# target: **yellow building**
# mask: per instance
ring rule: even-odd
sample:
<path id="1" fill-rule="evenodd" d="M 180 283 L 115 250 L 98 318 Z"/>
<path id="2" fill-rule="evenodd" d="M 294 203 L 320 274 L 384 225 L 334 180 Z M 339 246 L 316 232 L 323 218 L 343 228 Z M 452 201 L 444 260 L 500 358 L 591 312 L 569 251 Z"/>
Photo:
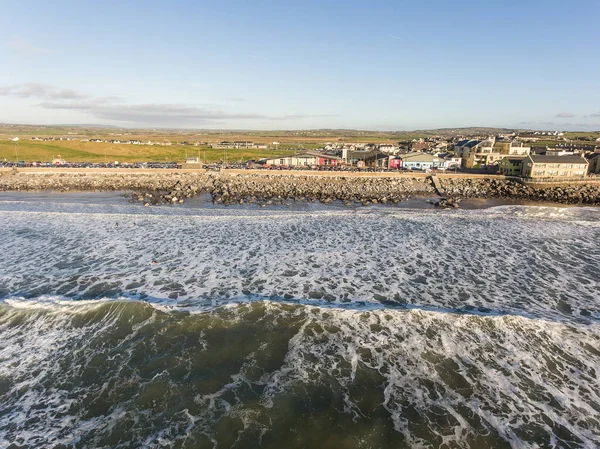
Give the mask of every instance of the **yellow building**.
<path id="1" fill-rule="evenodd" d="M 585 158 L 578 156 L 553 156 L 529 155 L 524 160 L 521 175 L 526 178 L 584 178 L 588 169 L 588 162 Z"/>
<path id="2" fill-rule="evenodd" d="M 499 172 L 507 176 L 521 176 L 523 164 L 524 159 L 525 160 L 526 156 L 506 156 L 499 162 Z"/>

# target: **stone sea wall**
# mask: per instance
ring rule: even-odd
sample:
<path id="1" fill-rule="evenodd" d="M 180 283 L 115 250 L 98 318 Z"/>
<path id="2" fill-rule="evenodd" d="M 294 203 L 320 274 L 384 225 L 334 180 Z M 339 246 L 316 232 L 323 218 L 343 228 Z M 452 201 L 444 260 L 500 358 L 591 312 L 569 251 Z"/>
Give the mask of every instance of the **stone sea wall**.
<path id="1" fill-rule="evenodd" d="M 196 173 L 120 173 L 3 173 L 0 177 L 0 191 L 78 190 L 87 191 L 128 191 L 132 200 L 149 204 L 182 203 L 186 199 L 202 193 L 211 193 L 214 202 L 225 204 L 253 203 L 262 205 L 283 203 L 291 200 L 328 202 L 338 200 L 348 203 L 397 203 L 412 197 L 433 197 L 437 195 L 430 179 L 423 177 L 387 177 L 250 174 Z M 509 180 L 486 178 L 439 178 L 439 182 L 447 198 L 506 198 L 574 204 L 600 205 L 600 184 L 582 184 L 536 187 Z"/>
<path id="2" fill-rule="evenodd" d="M 596 183 L 582 184 L 564 184 L 539 186 L 530 184 L 523 184 L 515 181 L 507 180 L 480 178 L 444 178 L 440 180 L 446 195 L 450 197 L 473 198 L 506 198 L 539 201 L 544 201 L 567 204 L 579 204 L 600 205 L 600 184 Z"/>

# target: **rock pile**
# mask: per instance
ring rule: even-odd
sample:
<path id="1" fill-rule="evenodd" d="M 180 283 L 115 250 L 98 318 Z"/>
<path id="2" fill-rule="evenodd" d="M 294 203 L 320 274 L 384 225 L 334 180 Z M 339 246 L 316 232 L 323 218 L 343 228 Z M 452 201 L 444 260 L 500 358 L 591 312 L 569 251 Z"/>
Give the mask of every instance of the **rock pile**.
<path id="1" fill-rule="evenodd" d="M 591 184 L 552 185 L 539 187 L 510 180 L 506 180 L 482 178 L 448 178 L 441 180 L 442 185 L 449 197 L 492 198 L 506 198 L 553 202 L 567 204 L 585 204 L 596 205 L 600 204 L 600 184 Z"/>
<path id="2" fill-rule="evenodd" d="M 411 197 L 427 197 L 436 196 L 431 181 L 423 177 L 387 177 L 294 175 L 199 173 L 26 173 L 6 174 L 0 177 L 0 191 L 54 190 L 59 191 L 79 190 L 84 191 L 128 191 L 132 202 L 142 202 L 146 204 L 179 204 L 189 198 L 202 193 L 211 193 L 215 203 L 228 204 L 249 203 L 263 205 L 284 203 L 291 200 L 329 202 L 337 200 L 347 203 L 373 204 L 382 203 L 397 203 Z M 600 184 L 561 185 L 546 187 L 535 187 L 508 180 L 484 178 L 440 178 L 439 180 L 447 198 L 438 202 L 440 207 L 457 207 L 457 198 L 506 198 L 574 204 L 600 204 Z"/>
<path id="3" fill-rule="evenodd" d="M 377 203 L 397 203 L 412 196 L 425 195 L 433 195 L 433 189 L 429 182 L 422 178 L 392 178 L 336 177 L 298 176 L 272 175 L 241 175 L 239 176 L 223 176 L 215 178 L 212 191 L 214 201 L 222 204 L 247 203 L 270 204 L 283 202 L 287 200 L 329 202 L 339 200 L 347 203 L 356 202 L 364 204 Z"/>

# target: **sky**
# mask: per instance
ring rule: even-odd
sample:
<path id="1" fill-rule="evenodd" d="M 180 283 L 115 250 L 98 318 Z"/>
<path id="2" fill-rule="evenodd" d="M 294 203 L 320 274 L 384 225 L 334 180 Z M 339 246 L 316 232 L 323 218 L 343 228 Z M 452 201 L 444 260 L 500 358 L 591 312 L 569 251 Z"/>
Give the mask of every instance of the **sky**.
<path id="1" fill-rule="evenodd" d="M 173 0 L 169 1 L 0 0 L 3 24 L 0 28 L 0 122 L 26 124 L 94 124 L 127 127 L 157 127 L 210 129 L 310 129 L 333 128 L 383 130 L 403 130 L 481 126 L 558 130 L 600 130 L 600 1 L 596 0 L 417 1 L 312 1 Z"/>

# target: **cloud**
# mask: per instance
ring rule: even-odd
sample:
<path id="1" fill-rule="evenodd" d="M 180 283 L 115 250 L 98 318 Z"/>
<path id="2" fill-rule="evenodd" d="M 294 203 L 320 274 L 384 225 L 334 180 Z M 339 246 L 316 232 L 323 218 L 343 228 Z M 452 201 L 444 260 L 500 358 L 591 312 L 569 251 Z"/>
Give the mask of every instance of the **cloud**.
<path id="1" fill-rule="evenodd" d="M 87 98 L 89 97 L 85 94 L 81 93 L 71 89 L 60 89 L 49 85 L 34 83 L 25 83 L 25 84 L 6 86 L 0 86 L 0 96 L 8 96 L 20 98 L 39 98 L 53 100 L 73 100 Z"/>
<path id="2" fill-rule="evenodd" d="M 216 120 L 247 119 L 267 119 L 264 115 L 252 113 L 227 113 L 218 109 L 186 105 L 178 104 L 161 104 L 157 103 L 139 104 L 128 104 L 117 102 L 98 102 L 92 100 L 77 102 L 43 102 L 38 105 L 44 109 L 61 110 L 75 110 L 88 113 L 99 119 L 137 123 L 172 123 L 196 121 L 202 122 Z"/>
<path id="3" fill-rule="evenodd" d="M 392 34 L 388 34 L 387 37 L 391 39 L 397 40 L 401 40 L 401 38 Z"/>
<path id="4" fill-rule="evenodd" d="M 25 40 L 26 39 L 18 38 L 7 42 L 3 45 L 18 53 L 27 54 L 49 54 L 53 52 L 48 49 L 41 47 L 36 46 Z"/>
<path id="5" fill-rule="evenodd" d="M 574 116 L 574 114 L 566 112 L 563 112 L 558 114 L 554 117 L 559 118 L 573 118 Z"/>
<path id="6" fill-rule="evenodd" d="M 331 115 L 319 114 L 297 114 L 277 116 L 271 116 L 260 113 L 248 112 L 228 112 L 215 105 L 201 105 L 153 103 L 132 104 L 120 97 L 94 97 L 69 89 L 62 89 L 44 84 L 29 83 L 21 85 L 0 86 L 0 96 L 8 96 L 25 99 L 34 98 L 40 100 L 37 106 L 44 109 L 51 110 L 75 111 L 86 114 L 98 119 L 116 122 L 124 122 L 140 125 L 183 125 L 208 123 L 213 124 L 231 120 L 254 120 L 273 121 L 294 120 L 319 117 L 331 117 Z M 230 101 L 243 101 L 244 99 L 233 97 Z"/>
<path id="7" fill-rule="evenodd" d="M 327 115 L 305 115 L 299 114 L 279 116 L 269 116 L 257 113 L 230 113 L 214 107 L 213 108 L 178 104 L 166 104 L 154 103 L 146 104 L 100 103 L 93 100 L 78 102 L 43 102 L 38 105 L 44 109 L 63 110 L 75 110 L 87 113 L 99 119 L 114 121 L 136 123 L 180 124 L 195 122 L 207 123 L 217 120 L 272 120 L 276 121 L 300 119 L 318 117 L 331 117 Z"/>
<path id="8" fill-rule="evenodd" d="M 600 116 L 600 112 L 596 113 L 592 113 L 585 116 L 585 118 L 599 118 Z"/>

